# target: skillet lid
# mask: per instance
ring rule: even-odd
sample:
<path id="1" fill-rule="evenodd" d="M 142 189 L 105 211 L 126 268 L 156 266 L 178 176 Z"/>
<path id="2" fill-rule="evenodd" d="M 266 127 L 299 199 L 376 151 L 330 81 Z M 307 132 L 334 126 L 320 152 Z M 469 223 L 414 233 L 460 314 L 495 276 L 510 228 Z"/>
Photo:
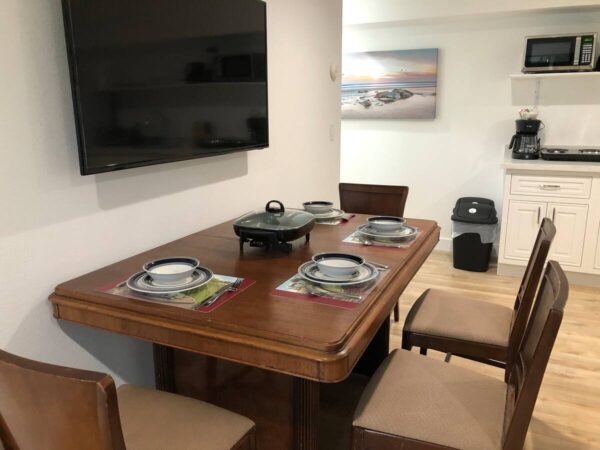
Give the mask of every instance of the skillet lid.
<path id="1" fill-rule="evenodd" d="M 294 230 L 299 229 L 315 220 L 315 216 L 309 213 L 300 210 L 286 211 L 283 204 L 279 201 L 275 200 L 271 200 L 267 204 L 264 211 L 256 211 L 246 214 L 238 219 L 233 223 L 234 227 L 242 227 L 248 229 L 254 229 L 275 231 Z"/>

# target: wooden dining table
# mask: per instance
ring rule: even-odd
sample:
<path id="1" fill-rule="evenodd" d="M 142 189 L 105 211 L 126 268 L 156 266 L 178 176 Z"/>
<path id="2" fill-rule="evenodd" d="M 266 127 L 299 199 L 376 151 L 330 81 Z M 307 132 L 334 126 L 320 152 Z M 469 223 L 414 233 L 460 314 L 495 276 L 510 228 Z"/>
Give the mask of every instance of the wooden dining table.
<path id="1" fill-rule="evenodd" d="M 408 224 L 418 228 L 419 234 L 409 247 L 391 248 L 341 242 L 366 220 L 367 216 L 357 214 L 346 223 L 335 225 L 316 224 L 310 234 L 310 241 L 296 240 L 290 253 L 245 246 L 242 252 L 230 221 L 173 241 L 58 285 L 50 297 L 55 318 L 153 342 L 156 388 L 208 401 L 251 418 L 257 425 L 257 449 L 318 450 L 318 424 L 321 388 L 324 384 L 342 382 L 354 371 L 370 375 L 389 352 L 389 316 L 400 295 L 438 242 L 440 229 L 434 221 L 408 219 Z M 168 256 L 194 256 L 215 273 L 255 280 L 254 284 L 210 313 L 179 308 L 166 304 L 123 297 L 103 292 L 100 288 L 139 271 L 146 261 Z M 318 252 L 341 251 L 359 255 L 370 261 L 389 266 L 359 305 L 348 308 L 280 295 L 273 290 L 297 272 L 299 266 Z"/>

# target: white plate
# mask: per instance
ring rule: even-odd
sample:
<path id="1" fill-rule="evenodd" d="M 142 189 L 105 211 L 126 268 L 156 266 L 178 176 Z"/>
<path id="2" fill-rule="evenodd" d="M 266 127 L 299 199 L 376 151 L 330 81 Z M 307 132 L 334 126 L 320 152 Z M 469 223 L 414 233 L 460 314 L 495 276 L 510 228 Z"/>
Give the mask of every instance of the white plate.
<path id="1" fill-rule="evenodd" d="M 126 284 L 128 288 L 136 292 L 148 294 L 162 295 L 179 293 L 198 288 L 209 282 L 214 277 L 213 273 L 209 269 L 202 267 L 197 267 L 190 278 L 192 278 L 191 282 L 177 286 L 165 285 L 157 285 L 145 271 L 139 272 L 133 275 L 127 280 Z"/>
<path id="2" fill-rule="evenodd" d="M 376 216 L 368 218 L 368 223 L 371 228 L 379 232 L 392 232 L 400 229 L 404 225 L 406 221 L 404 218 L 392 216 Z"/>
<path id="3" fill-rule="evenodd" d="M 313 214 L 315 217 L 317 221 L 326 220 L 332 220 L 337 219 L 342 217 L 346 214 L 343 210 L 337 209 L 332 209 L 332 210 L 326 213 L 318 214 Z"/>
<path id="4" fill-rule="evenodd" d="M 193 257 L 169 257 L 165 258 L 161 258 L 145 263 L 143 268 L 152 278 L 154 282 L 164 285 L 176 286 L 180 285 L 193 274 L 195 269 L 199 266 L 199 261 Z"/>
<path id="5" fill-rule="evenodd" d="M 341 277 L 341 276 L 332 277 L 320 272 L 315 262 L 309 261 L 300 266 L 298 270 L 299 276 L 304 279 L 313 283 L 325 285 L 348 286 L 356 286 L 364 284 L 374 280 L 378 277 L 379 272 L 375 267 L 368 263 L 362 264 L 358 269 L 356 274 Z"/>
<path id="6" fill-rule="evenodd" d="M 365 236 L 370 239 L 377 241 L 378 240 L 392 242 L 400 242 L 409 240 L 415 237 L 418 232 L 416 228 L 404 225 L 398 230 L 390 232 L 383 232 L 375 230 L 368 224 L 363 224 L 356 229 L 358 233 Z"/>
<path id="7" fill-rule="evenodd" d="M 340 252 L 325 252 L 314 255 L 312 259 L 317 265 L 320 272 L 332 277 L 345 276 L 349 276 L 355 274 L 357 271 L 359 266 L 365 262 L 362 257 L 356 255 Z"/>

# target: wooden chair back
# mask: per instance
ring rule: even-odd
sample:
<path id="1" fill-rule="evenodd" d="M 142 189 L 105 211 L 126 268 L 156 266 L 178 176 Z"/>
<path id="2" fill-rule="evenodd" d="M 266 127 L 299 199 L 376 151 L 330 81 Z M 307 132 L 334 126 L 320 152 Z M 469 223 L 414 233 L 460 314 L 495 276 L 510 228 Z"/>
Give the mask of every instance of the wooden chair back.
<path id="1" fill-rule="evenodd" d="M 6 450 L 33 450 L 37 449 L 54 450 L 84 449 L 89 450 L 125 450 L 118 409 L 115 384 L 111 377 L 101 373 L 62 367 L 25 359 L 0 350 L 0 439 L 4 444 Z"/>
<path id="2" fill-rule="evenodd" d="M 564 272 L 556 261 L 550 261 L 547 265 L 530 319 L 514 365 L 509 375 L 509 380 L 505 426 L 505 431 L 503 447 L 506 450 L 523 448 L 524 442 L 542 381 L 552 349 L 560 327 L 568 294 L 568 282 Z"/>
<path id="3" fill-rule="evenodd" d="M 340 204 L 341 209 L 347 212 L 354 213 L 376 215 L 403 216 L 409 189 L 407 186 L 370 185 L 359 184 L 339 183 Z"/>
<path id="4" fill-rule="evenodd" d="M 550 219 L 544 218 L 541 224 L 523 277 L 518 291 L 514 306 L 514 316 L 510 334 L 507 358 L 507 371 L 510 371 L 510 367 L 514 364 L 516 356 L 526 328 L 535 296 L 551 245 L 556 233 L 556 228 Z"/>

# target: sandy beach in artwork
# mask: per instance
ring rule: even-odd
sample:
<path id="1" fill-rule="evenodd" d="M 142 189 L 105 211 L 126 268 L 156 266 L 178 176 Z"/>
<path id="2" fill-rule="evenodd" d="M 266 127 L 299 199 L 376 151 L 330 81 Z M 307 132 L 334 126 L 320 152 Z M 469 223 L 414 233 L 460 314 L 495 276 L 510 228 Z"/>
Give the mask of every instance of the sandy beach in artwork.
<path id="1" fill-rule="evenodd" d="M 372 118 L 383 119 L 430 119 L 435 118 L 436 110 L 436 97 L 435 88 L 413 88 L 411 89 L 403 89 L 397 95 L 398 99 L 390 99 L 391 101 L 382 101 L 376 96 L 387 90 L 376 89 L 372 90 L 351 91 L 342 94 L 342 116 L 346 119 L 368 119 Z"/>

